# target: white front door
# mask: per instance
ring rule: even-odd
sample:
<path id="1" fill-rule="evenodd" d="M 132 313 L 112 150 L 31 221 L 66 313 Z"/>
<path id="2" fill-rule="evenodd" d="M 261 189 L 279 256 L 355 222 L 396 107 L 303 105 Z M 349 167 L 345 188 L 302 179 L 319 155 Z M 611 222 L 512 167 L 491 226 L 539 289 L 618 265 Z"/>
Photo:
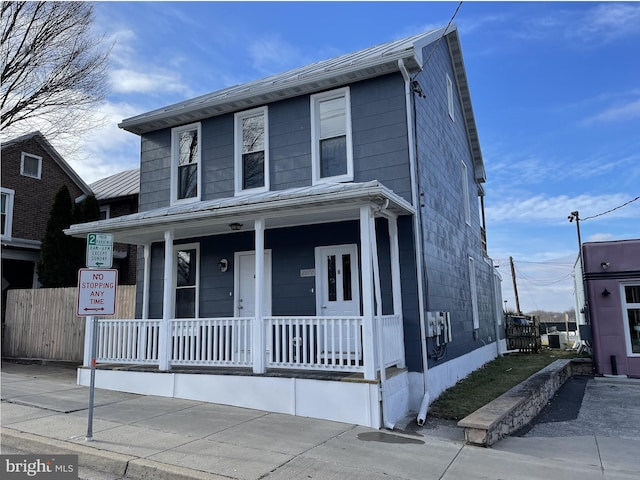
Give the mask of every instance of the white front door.
<path id="1" fill-rule="evenodd" d="M 235 255 L 235 287 L 234 316 L 239 317 L 251 317 L 255 315 L 255 252 L 237 252 Z M 263 311 L 266 316 L 271 315 L 271 251 L 266 249 L 264 253 L 265 257 L 265 286 Z"/>
<path id="2" fill-rule="evenodd" d="M 358 254 L 357 244 L 323 247 L 317 247 L 315 252 L 316 258 L 316 297 L 317 307 L 316 311 L 318 316 L 360 316 L 360 310 Z"/>

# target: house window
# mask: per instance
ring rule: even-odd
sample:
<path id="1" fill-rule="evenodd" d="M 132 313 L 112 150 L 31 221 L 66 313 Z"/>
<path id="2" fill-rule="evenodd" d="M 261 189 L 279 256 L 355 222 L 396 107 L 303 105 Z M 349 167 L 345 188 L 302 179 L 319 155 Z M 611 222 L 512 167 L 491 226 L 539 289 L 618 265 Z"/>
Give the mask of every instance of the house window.
<path id="1" fill-rule="evenodd" d="M 312 150 L 313 183 L 353 181 L 353 164 L 351 130 L 351 113 L 349 88 L 344 88 L 311 96 Z"/>
<path id="2" fill-rule="evenodd" d="M 201 125 L 198 123 L 175 128 L 172 129 L 172 201 L 175 202 L 191 200 L 198 200 L 200 195 L 201 175 L 200 160 L 201 162 Z"/>
<path id="3" fill-rule="evenodd" d="M 105 220 L 110 218 L 110 205 L 102 205 L 104 206 L 100 206 L 99 213 L 99 220 Z"/>
<path id="4" fill-rule="evenodd" d="M 269 190 L 268 130 L 267 111 L 265 107 L 236 114 L 235 119 L 235 194 Z"/>
<path id="5" fill-rule="evenodd" d="M 446 78 L 447 100 L 448 113 L 451 119 L 454 120 L 454 114 L 453 85 L 451 79 L 447 73 Z"/>
<path id="6" fill-rule="evenodd" d="M 10 240 L 12 235 L 12 221 L 14 197 L 15 192 L 13 190 L 2 188 L 0 191 L 0 217 L 1 237 L 6 240 Z"/>
<path id="7" fill-rule="evenodd" d="M 468 225 L 471 225 L 470 205 L 469 188 L 468 175 L 468 170 L 466 165 L 463 161 L 461 164 L 462 188 L 462 196 L 464 216 L 465 223 Z"/>
<path id="8" fill-rule="evenodd" d="M 470 283 L 471 301 L 472 307 L 473 329 L 479 329 L 479 312 L 477 294 L 476 272 L 474 259 L 471 257 L 469 257 L 469 267 Z"/>
<path id="9" fill-rule="evenodd" d="M 625 324 L 625 335 L 627 339 L 627 349 L 629 355 L 640 355 L 640 284 L 621 284 L 622 294 L 622 307 Z"/>
<path id="10" fill-rule="evenodd" d="M 174 248 L 175 256 L 175 318 L 197 318 L 199 313 L 198 302 L 199 266 L 199 248 L 198 244 L 190 244 L 188 245 L 179 245 Z"/>
<path id="11" fill-rule="evenodd" d="M 34 178 L 39 179 L 41 178 L 41 174 L 42 158 L 28 153 L 23 152 L 21 156 L 21 175 Z"/>

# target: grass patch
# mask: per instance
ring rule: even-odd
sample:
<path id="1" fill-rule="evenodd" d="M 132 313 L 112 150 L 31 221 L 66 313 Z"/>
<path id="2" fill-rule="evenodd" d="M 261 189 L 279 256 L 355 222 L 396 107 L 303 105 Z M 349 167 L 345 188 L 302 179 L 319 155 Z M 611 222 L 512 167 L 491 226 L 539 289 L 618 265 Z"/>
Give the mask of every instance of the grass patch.
<path id="1" fill-rule="evenodd" d="M 455 420 L 460 420 L 496 398 L 532 375 L 558 359 L 581 357 L 575 351 L 551 350 L 544 350 L 537 354 L 515 353 L 499 357 L 475 371 L 444 392 L 429 406 L 428 414 L 436 417 Z"/>

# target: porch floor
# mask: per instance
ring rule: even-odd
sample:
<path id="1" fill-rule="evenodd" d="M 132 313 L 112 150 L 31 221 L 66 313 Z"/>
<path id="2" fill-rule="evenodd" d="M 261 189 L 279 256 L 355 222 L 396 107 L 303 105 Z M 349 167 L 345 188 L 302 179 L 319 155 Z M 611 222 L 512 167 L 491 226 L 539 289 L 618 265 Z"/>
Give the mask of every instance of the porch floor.
<path id="1" fill-rule="evenodd" d="M 246 376 L 305 379 L 328 381 L 335 381 L 376 384 L 379 383 L 379 379 L 373 380 L 366 380 L 362 373 L 331 371 L 296 370 L 284 369 L 271 369 L 262 374 L 256 374 L 250 368 L 228 367 L 186 366 L 184 365 L 174 366 L 168 371 L 163 371 L 159 370 L 157 365 L 106 364 L 97 364 L 96 369 L 101 370 L 105 370 L 139 372 L 160 373 L 196 374 L 209 375 Z M 399 368 L 394 366 L 386 368 L 386 377 L 389 379 L 408 370 L 405 368 Z M 84 370 L 91 367 L 83 366 Z"/>

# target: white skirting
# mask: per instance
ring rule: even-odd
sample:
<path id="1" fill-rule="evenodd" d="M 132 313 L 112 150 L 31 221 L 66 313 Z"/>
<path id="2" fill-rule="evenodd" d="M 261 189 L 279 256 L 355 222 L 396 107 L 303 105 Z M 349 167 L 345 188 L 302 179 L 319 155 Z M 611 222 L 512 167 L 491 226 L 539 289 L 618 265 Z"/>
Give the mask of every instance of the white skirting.
<path id="1" fill-rule="evenodd" d="M 343 422 L 381 429 L 381 405 L 379 399 L 379 385 L 374 383 L 257 376 L 244 376 L 154 372 L 140 372 L 97 369 L 95 384 L 97 388 L 133 393 L 195 400 L 294 415 Z M 391 407 L 389 415 L 398 418 L 405 415 L 408 402 L 407 373 L 403 372 L 390 382 L 396 392 L 389 401 Z M 78 368 L 78 384 L 86 386 L 90 384 L 90 368 Z"/>

